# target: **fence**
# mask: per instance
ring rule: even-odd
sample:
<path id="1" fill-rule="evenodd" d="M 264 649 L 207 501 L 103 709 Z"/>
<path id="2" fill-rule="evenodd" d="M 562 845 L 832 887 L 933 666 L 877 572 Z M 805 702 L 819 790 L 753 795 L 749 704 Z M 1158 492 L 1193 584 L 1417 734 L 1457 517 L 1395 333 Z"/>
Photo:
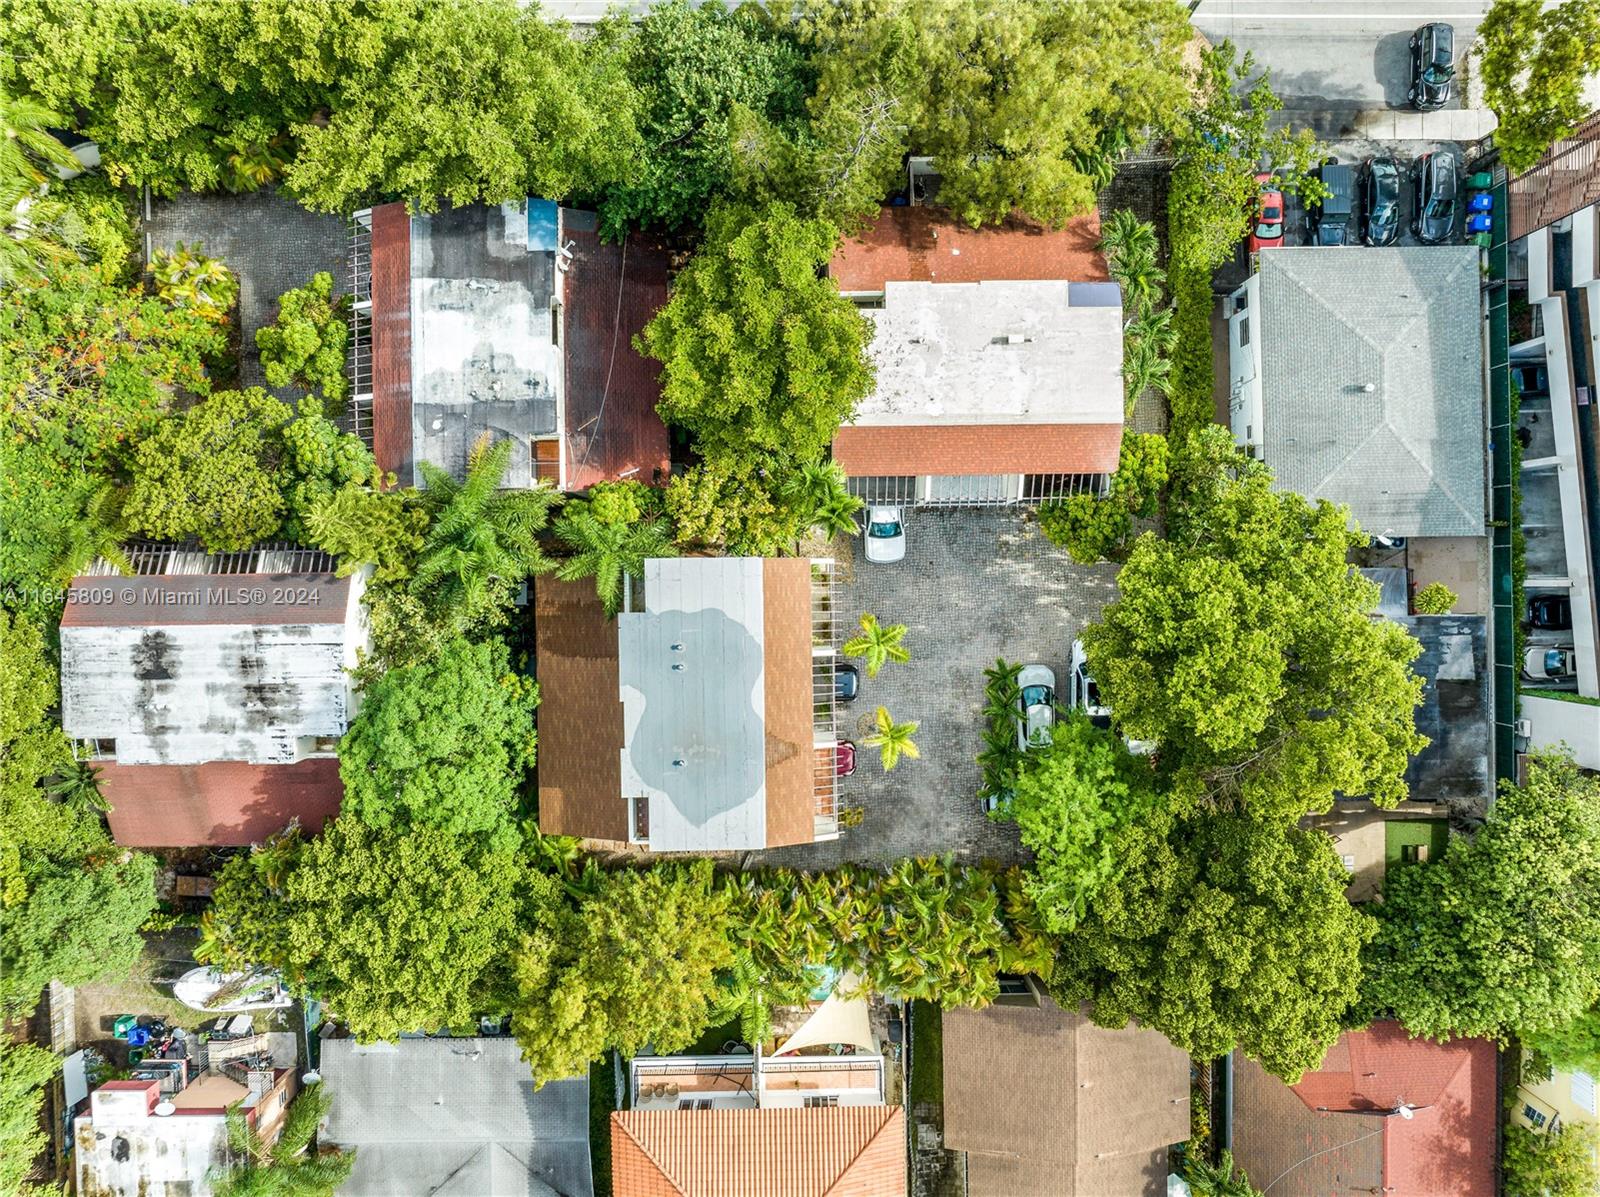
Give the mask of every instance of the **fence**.
<path id="1" fill-rule="evenodd" d="M 1514 241 L 1600 201 L 1600 112 L 1592 113 L 1569 137 L 1558 140 L 1533 168 L 1508 182 L 1506 199 L 1509 217 L 1509 240 Z"/>

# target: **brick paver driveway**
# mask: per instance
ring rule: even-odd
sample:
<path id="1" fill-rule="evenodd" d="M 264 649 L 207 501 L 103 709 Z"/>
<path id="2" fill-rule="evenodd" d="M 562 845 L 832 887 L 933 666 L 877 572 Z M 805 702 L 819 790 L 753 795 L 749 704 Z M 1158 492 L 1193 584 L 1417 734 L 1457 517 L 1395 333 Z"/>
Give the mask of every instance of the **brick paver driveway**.
<path id="1" fill-rule="evenodd" d="M 1021 852 L 1014 827 L 990 822 L 979 808 L 976 757 L 981 745 L 984 669 L 997 659 L 1048 664 L 1064 682 L 1072 639 L 1114 597 L 1114 565 L 1080 566 L 1040 535 L 1035 524 L 1013 509 L 911 512 L 906 560 L 893 565 L 871 565 L 863 559 L 859 538 L 851 542 L 853 558 L 838 589 L 842 623 L 852 625 L 862 612 L 871 611 L 886 623 L 906 623 L 910 664 L 887 664 L 876 679 L 863 678 L 860 698 L 839 713 L 840 734 L 859 743 L 856 776 L 841 783 L 841 805 L 864 807 L 864 823 L 833 842 L 753 854 L 749 862 L 822 869 L 846 860 L 881 862 L 908 856 L 953 853 L 964 859 L 1018 860 Z M 876 752 L 862 745 L 877 705 L 886 705 L 897 721 L 919 720 L 920 760 L 903 760 L 892 774 L 884 773 Z"/>

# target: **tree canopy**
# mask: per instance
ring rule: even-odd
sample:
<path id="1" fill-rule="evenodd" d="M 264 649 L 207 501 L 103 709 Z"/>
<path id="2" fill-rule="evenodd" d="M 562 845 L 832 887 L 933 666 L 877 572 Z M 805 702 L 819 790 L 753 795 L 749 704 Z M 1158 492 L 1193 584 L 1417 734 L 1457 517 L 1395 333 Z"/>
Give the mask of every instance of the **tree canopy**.
<path id="1" fill-rule="evenodd" d="M 1399 625 L 1372 618 L 1378 589 L 1347 565 L 1346 553 L 1365 538 L 1348 528 L 1345 509 L 1273 489 L 1268 472 L 1248 469 L 1241 477 L 1218 472 L 1201 483 L 1184 480 L 1186 500 L 1169 510 L 1168 537 L 1140 536 L 1119 576 L 1119 596 L 1082 635 L 1095 676 L 1126 734 L 1159 743 L 1164 772 L 1223 801 L 1294 816 L 1327 808 L 1336 794 L 1371 797 L 1381 806 L 1404 798 L 1407 759 L 1427 742 L 1413 730 L 1422 684 L 1409 667 L 1421 648 Z"/>
<path id="2" fill-rule="evenodd" d="M 1499 118 L 1493 141 L 1507 170 L 1516 175 L 1533 167 L 1554 142 L 1568 135 L 1590 111 L 1584 87 L 1600 66 L 1600 0 L 1568 0 L 1549 6 L 1538 0 L 1496 0 L 1480 23 L 1478 55 L 1483 99 Z"/>
<path id="3" fill-rule="evenodd" d="M 1307 1068 L 1316 1067 L 1341 1032 L 1341 1020 L 1358 997 L 1361 946 L 1375 931 L 1371 917 L 1349 904 L 1344 892 L 1348 877 L 1326 833 L 1248 814 L 1201 812 L 1137 823 L 1117 839 L 1122 869 L 1101 888 L 1074 933 L 1064 938 L 1050 989 L 1069 1008 L 1088 1001 L 1097 1024 L 1116 1027 L 1134 1018 L 1198 1058 L 1214 1058 L 1238 1046 L 1273 1073 L 1292 1082 Z"/>
<path id="4" fill-rule="evenodd" d="M 1439 860 L 1389 869 L 1385 882 L 1378 935 L 1366 950 L 1364 1000 L 1374 1013 L 1391 1012 L 1413 1033 L 1439 1039 L 1468 1036 L 1536 1035 L 1560 1030 L 1586 1014 L 1600 997 L 1600 780 L 1581 773 L 1570 757 L 1546 752 L 1530 756 L 1525 786 L 1505 784 L 1484 825 L 1472 838 L 1456 837 Z"/>
<path id="5" fill-rule="evenodd" d="M 537 686 L 512 670 L 504 642 L 473 643 L 459 638 L 428 662 L 388 671 L 364 690 L 362 707 L 340 745 L 340 770 L 345 789 L 342 810 L 375 828 L 432 826 L 462 837 L 481 836 L 503 845 L 514 835 L 513 824 L 524 774 L 534 757 L 533 713 L 537 703 Z"/>
<path id="6" fill-rule="evenodd" d="M 839 233 L 825 221 L 801 219 L 788 204 L 774 203 L 759 211 L 733 206 L 720 207 L 709 216 L 706 244 L 676 279 L 672 296 L 637 339 L 638 348 L 663 364 L 661 415 L 687 429 L 707 459 L 775 468 L 776 463 L 815 461 L 825 452 L 839 426 L 870 391 L 874 374 L 865 352 L 872 332 L 867 321 L 821 272 L 830 259 Z"/>

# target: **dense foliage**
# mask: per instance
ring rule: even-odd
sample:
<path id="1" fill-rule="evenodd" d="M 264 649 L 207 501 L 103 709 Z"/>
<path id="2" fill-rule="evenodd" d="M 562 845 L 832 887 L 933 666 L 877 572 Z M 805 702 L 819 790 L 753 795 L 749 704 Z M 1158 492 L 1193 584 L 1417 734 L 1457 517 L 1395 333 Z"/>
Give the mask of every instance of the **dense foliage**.
<path id="1" fill-rule="evenodd" d="M 1567 1027 L 1591 1010 L 1600 994 L 1600 780 L 1582 774 L 1569 757 L 1545 753 L 1530 757 L 1525 786 L 1505 785 L 1483 828 L 1473 838 L 1455 838 L 1439 860 L 1391 869 L 1386 878 L 1378 936 L 1367 949 L 1365 999 L 1374 1013 L 1392 1012 L 1411 1032 L 1437 1038 L 1551 1033 Z"/>
<path id="2" fill-rule="evenodd" d="M 1591 110 L 1585 92 L 1588 81 L 1600 67 L 1600 3 L 1595 0 L 1567 0 L 1550 6 L 1538 0 L 1495 0 L 1479 26 L 1478 56 L 1483 101 L 1498 117 L 1493 142 L 1508 172 L 1519 174 L 1533 167 L 1554 142 L 1568 135 Z"/>
<path id="3" fill-rule="evenodd" d="M 306 286 L 288 291 L 279 297 L 279 310 L 275 323 L 257 330 L 255 338 L 267 383 L 276 387 L 298 386 L 317 390 L 334 404 L 342 400 L 348 388 L 345 365 L 350 300 L 349 296 L 334 297 L 332 275 L 318 271 Z"/>
<path id="4" fill-rule="evenodd" d="M 429 662 L 391 670 L 364 689 L 362 707 L 340 745 L 340 769 L 345 791 L 342 810 L 376 829 L 434 826 L 462 839 L 483 838 L 502 847 L 515 838 L 514 824 L 523 776 L 534 757 L 533 713 L 537 703 L 537 686 L 511 669 L 508 650 L 502 642 L 473 643 L 457 639 Z"/>
<path id="5" fill-rule="evenodd" d="M 211 1176 L 213 1197 L 332 1197 L 354 1168 L 354 1152 L 335 1150 L 307 1150 L 332 1105 L 332 1096 L 316 1082 L 303 1088 L 290 1106 L 274 1142 L 266 1142 L 240 1108 L 230 1108 L 226 1113 L 227 1159 Z"/>
<path id="6" fill-rule="evenodd" d="M 49 1137 L 41 1127 L 46 1084 L 60 1068 L 61 1060 L 49 1052 L 28 1043 L 15 1043 L 7 1036 L 0 1038 L 0 1193 L 10 1195 L 30 1192 L 27 1185 L 34 1161 L 49 1143 Z"/>
<path id="7" fill-rule="evenodd" d="M 1120 556 L 1132 534 L 1134 519 L 1147 520 L 1157 515 L 1161 492 L 1167 480 L 1169 450 L 1165 436 L 1124 431 L 1118 468 L 1112 476 L 1108 495 L 1081 494 L 1041 504 L 1038 512 L 1041 532 L 1051 541 L 1067 549 L 1073 559 L 1085 565 Z"/>
<path id="8" fill-rule="evenodd" d="M 1539 1132 L 1512 1121 L 1503 1130 L 1502 1171 L 1505 1197 L 1591 1197 L 1595 1190 L 1596 1160 L 1600 1153 L 1600 1132 L 1593 1123 L 1575 1122 Z"/>

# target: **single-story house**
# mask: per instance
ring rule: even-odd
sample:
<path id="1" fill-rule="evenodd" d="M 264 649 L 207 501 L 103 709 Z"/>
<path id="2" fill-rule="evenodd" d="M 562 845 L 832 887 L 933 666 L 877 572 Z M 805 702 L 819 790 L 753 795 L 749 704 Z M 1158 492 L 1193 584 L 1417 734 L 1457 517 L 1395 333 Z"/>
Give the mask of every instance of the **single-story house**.
<path id="1" fill-rule="evenodd" d="M 333 1100 L 322 1140 L 356 1152 L 354 1170 L 339 1191 L 342 1197 L 393 1197 L 397 1194 L 434 1194 L 461 1197 L 593 1197 L 593 1183 L 589 1147 L 589 1089 L 587 1077 L 551 1081 L 538 1089 L 515 1040 L 503 1037 L 455 1038 L 405 1037 L 397 1042 L 363 1045 L 349 1039 L 325 1039 L 321 1046 L 321 1074 Z"/>
<path id="2" fill-rule="evenodd" d="M 835 437 L 832 455 L 850 477 L 853 491 L 874 502 L 957 505 L 1029 502 L 1071 493 L 1101 493 L 1118 462 L 1123 424 L 1121 295 L 1098 250 L 1098 217 L 1082 217 L 1063 230 L 1047 231 L 1018 220 L 980 231 L 926 208 L 889 208 L 862 236 L 843 242 L 830 265 L 830 274 L 875 327 L 869 352 L 876 370 L 876 387 Z"/>
<path id="3" fill-rule="evenodd" d="M 1142 1028 L 1106 1029 L 1042 996 L 1030 978 L 1008 978 L 1000 1000 L 985 1009 L 947 1010 L 943 1016 L 944 1142 L 948 1149 L 966 1153 L 967 1192 L 972 1197 L 1141 1197 L 1167 1193 L 1168 1149 L 1190 1134 L 1189 1060 L 1159 1033 Z"/>
<path id="4" fill-rule="evenodd" d="M 820 586 L 807 559 L 675 558 L 647 560 L 642 584 L 632 581 L 627 609 L 608 622 L 591 584 L 538 577 L 533 586 L 536 676 L 541 688 L 537 774 L 540 827 L 546 833 L 645 845 L 655 851 L 735 851 L 804 843 L 836 835 L 833 724 L 813 701 L 815 680 L 833 648 L 813 649 L 813 586 Z"/>
<path id="5" fill-rule="evenodd" d="M 523 202 L 450 208 L 430 215 L 411 215 L 399 202 L 357 213 L 356 294 L 357 383 L 354 403 L 379 465 L 410 485 L 418 482 L 417 462 L 428 461 L 459 477 L 464 473 L 468 452 L 482 434 L 515 441 L 505 485 L 524 488 L 540 482 L 573 492 L 603 480 L 629 479 L 662 484 L 670 470 L 667 430 L 654 409 L 660 397 L 657 367 L 636 353 L 631 341 L 667 298 L 667 251 L 637 233 L 615 246 L 600 242 L 594 213 L 561 208 L 549 200 L 529 199 Z"/>
<path id="6" fill-rule="evenodd" d="M 61 624 L 62 725 L 68 736 L 91 746 L 116 842 L 135 847 L 232 846 L 258 842 L 296 820 L 312 834 L 337 812 L 342 796 L 336 750 L 359 702 L 349 673 L 368 637 L 362 598 L 363 573 L 338 578 L 327 555 L 299 550 L 210 555 L 155 545 L 135 550 L 136 576 L 122 577 L 107 569 L 73 579 Z"/>
<path id="7" fill-rule="evenodd" d="M 1482 537 L 1486 531 L 1485 459 L 1486 424 L 1478 250 L 1472 246 L 1415 246 L 1330 252 L 1316 247 L 1279 248 L 1260 256 L 1260 268 L 1229 299 L 1230 422 L 1236 443 L 1272 467 L 1278 488 L 1347 505 L 1364 533 L 1397 537 Z"/>
<path id="8" fill-rule="evenodd" d="M 1290 1087 L 1238 1052 L 1235 1056 L 1233 1107 L 1233 1153 L 1255 1187 L 1279 1197 L 1353 1197 L 1379 1192 L 1400 1197 L 1491 1197 L 1496 1191 L 1497 1051 L 1493 1042 L 1466 1038 L 1443 1044 L 1410 1037 L 1398 1023 L 1387 1021 L 1342 1035 L 1319 1067 Z"/>

